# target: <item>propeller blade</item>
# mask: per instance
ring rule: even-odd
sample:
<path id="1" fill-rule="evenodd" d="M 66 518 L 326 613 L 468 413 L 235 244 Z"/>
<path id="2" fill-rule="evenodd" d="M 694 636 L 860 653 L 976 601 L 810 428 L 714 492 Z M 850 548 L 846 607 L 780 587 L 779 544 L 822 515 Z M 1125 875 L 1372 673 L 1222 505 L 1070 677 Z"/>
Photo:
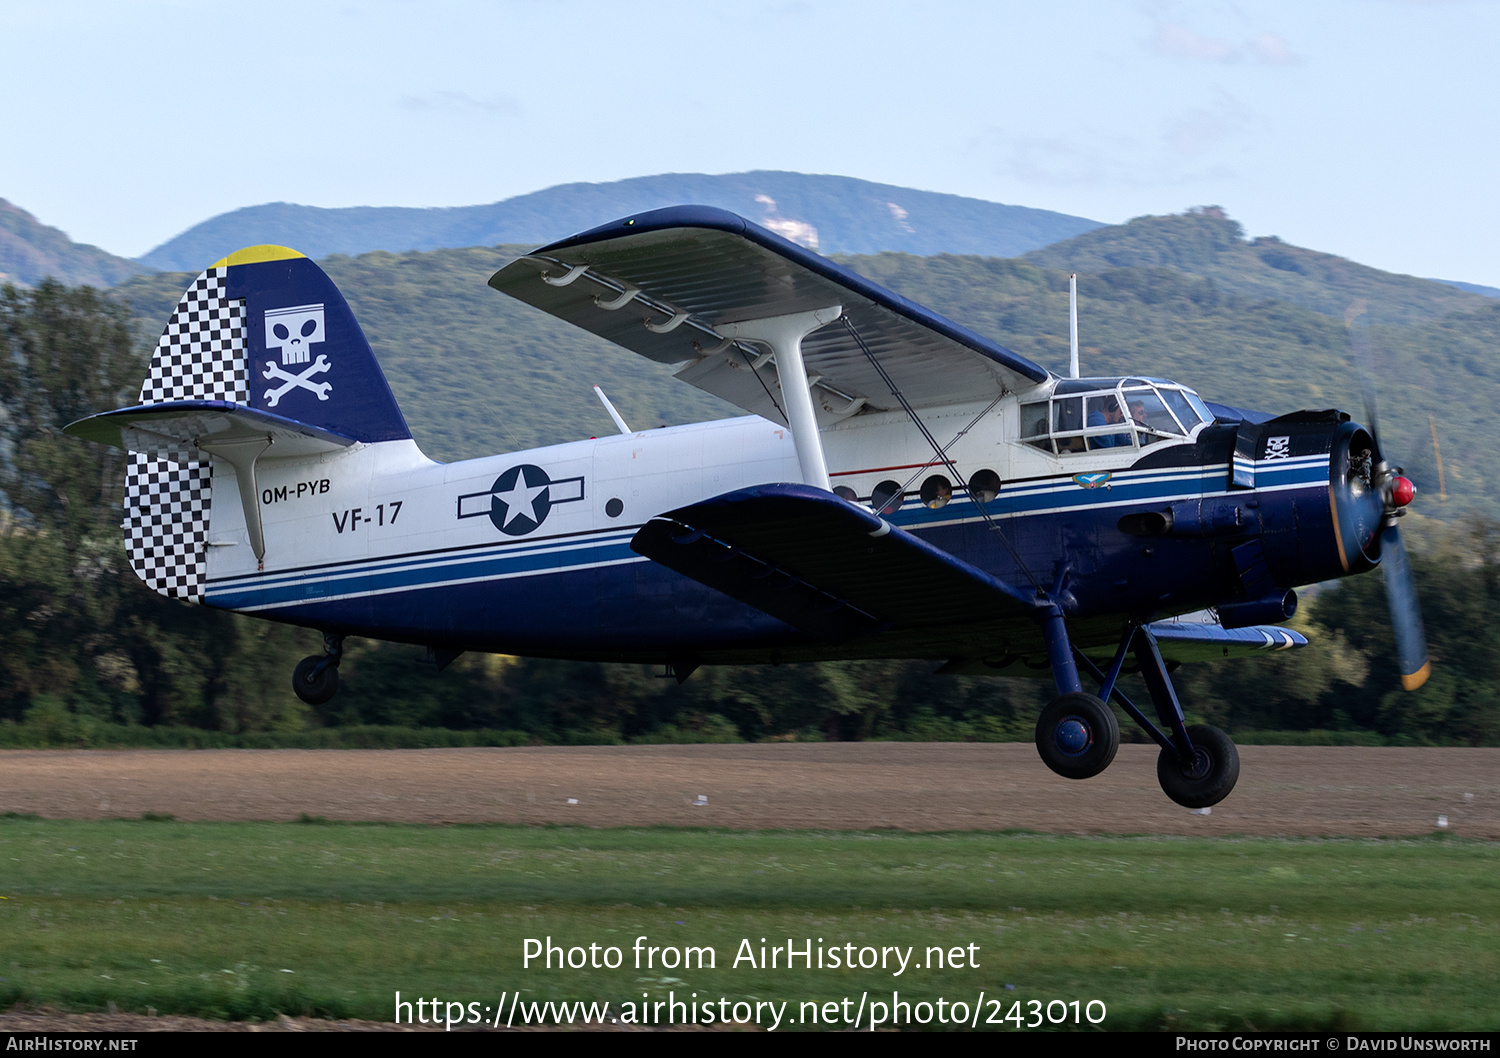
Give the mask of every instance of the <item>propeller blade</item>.
<path id="1" fill-rule="evenodd" d="M 1410 561 L 1396 525 L 1388 525 L 1381 533 L 1382 566 L 1396 646 L 1401 682 L 1404 689 L 1415 690 L 1426 682 L 1430 674 L 1430 667 L 1414 577 Z"/>

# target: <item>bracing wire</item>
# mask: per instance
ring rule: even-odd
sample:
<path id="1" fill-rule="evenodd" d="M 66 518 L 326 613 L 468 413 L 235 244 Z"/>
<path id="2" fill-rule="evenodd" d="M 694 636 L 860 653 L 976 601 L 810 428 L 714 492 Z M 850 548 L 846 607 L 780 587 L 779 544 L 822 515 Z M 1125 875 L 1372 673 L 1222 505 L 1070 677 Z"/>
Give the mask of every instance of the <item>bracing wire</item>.
<path id="1" fill-rule="evenodd" d="M 948 468 L 958 482 L 964 481 L 954 462 L 948 455 L 945 447 L 940 445 L 915 410 L 869 347 L 847 315 L 842 315 L 840 320 L 906 413 L 933 449 L 939 462 Z M 975 506 L 985 521 L 987 526 L 1001 542 L 1017 566 L 1027 577 L 1039 593 L 1045 594 L 1046 590 L 1042 583 L 1023 562 L 1018 553 L 985 505 L 976 501 Z M 957 436 L 948 447 L 957 441 Z"/>

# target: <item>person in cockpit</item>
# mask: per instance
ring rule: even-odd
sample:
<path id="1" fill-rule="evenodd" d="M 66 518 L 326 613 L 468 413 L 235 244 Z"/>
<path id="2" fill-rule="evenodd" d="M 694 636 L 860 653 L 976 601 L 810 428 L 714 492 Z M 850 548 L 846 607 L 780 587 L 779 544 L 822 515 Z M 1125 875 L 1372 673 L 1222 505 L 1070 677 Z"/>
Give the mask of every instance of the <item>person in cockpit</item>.
<path id="1" fill-rule="evenodd" d="M 1126 420 L 1120 408 L 1117 398 L 1113 396 L 1107 396 L 1091 402 L 1094 406 L 1087 417 L 1087 426 L 1092 427 L 1120 424 Z M 1131 445 L 1131 438 L 1129 433 L 1089 437 L 1089 448 L 1094 449 L 1127 446 Z"/>

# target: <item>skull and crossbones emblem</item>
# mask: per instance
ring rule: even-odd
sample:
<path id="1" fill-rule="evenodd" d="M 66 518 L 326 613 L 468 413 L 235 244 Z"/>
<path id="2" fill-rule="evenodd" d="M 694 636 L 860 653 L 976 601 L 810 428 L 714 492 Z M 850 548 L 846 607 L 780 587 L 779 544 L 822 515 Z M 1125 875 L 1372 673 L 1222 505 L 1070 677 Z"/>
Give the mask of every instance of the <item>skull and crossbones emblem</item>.
<path id="1" fill-rule="evenodd" d="M 266 310 L 264 317 L 266 350 L 280 349 L 281 365 L 289 367 L 308 363 L 311 358 L 310 346 L 326 341 L 324 304 L 311 304 Z M 313 376 L 325 373 L 331 368 L 326 356 L 320 354 L 314 363 L 297 373 L 285 370 L 269 359 L 263 377 L 268 380 L 278 380 L 283 384 L 266 390 L 263 395 L 268 407 L 275 407 L 281 398 L 295 389 L 304 389 L 312 393 L 321 401 L 326 401 L 332 388 L 331 382 L 312 382 Z"/>
<path id="2" fill-rule="evenodd" d="M 281 398 L 294 389 L 305 389 L 315 394 L 320 401 L 326 401 L 332 386 L 327 382 L 311 382 L 311 376 L 329 371 L 330 366 L 326 357 L 320 354 L 315 362 L 299 374 L 293 374 L 284 370 L 273 361 L 266 361 L 266 369 L 262 376 L 267 379 L 280 379 L 283 384 L 279 387 L 265 390 L 264 397 L 268 407 L 275 407 Z"/>

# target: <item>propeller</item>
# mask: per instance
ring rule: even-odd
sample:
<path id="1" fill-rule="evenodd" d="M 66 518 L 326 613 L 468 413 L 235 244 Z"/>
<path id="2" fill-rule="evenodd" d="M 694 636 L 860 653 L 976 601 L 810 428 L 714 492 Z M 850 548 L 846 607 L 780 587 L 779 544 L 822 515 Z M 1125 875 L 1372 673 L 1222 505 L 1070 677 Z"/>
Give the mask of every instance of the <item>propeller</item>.
<path id="1" fill-rule="evenodd" d="M 1358 454 L 1351 451 L 1346 481 L 1353 485 L 1341 519 L 1352 530 L 1367 567 L 1379 562 L 1382 566 L 1401 682 L 1405 690 L 1414 690 L 1425 684 L 1431 672 L 1414 575 L 1397 523 L 1415 496 L 1415 487 L 1401 468 L 1388 465 L 1379 436 L 1377 403 L 1367 330 L 1354 324 L 1367 311 L 1366 299 L 1357 299 L 1346 312 L 1345 319 L 1361 380 L 1371 450 Z M 1356 447 L 1357 433 L 1351 436 L 1351 449 Z M 1376 545 L 1373 556 L 1368 552 L 1371 542 Z M 1378 533 L 1371 532 L 1378 517 Z"/>

